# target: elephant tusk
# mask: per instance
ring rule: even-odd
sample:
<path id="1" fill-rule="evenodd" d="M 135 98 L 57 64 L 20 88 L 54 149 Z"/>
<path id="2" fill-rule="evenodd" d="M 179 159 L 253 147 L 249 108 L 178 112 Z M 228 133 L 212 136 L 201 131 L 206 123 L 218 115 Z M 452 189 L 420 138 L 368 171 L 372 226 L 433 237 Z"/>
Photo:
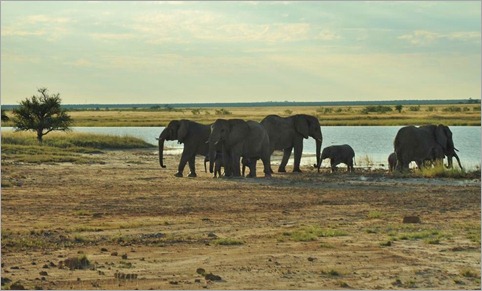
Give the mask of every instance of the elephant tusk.
<path id="1" fill-rule="evenodd" d="M 158 136 L 157 138 L 156 136 L 156 140 L 159 140 Z"/>
<path id="2" fill-rule="evenodd" d="M 458 152 L 460 151 L 458 149 L 454 147 L 454 150 Z"/>
<path id="3" fill-rule="evenodd" d="M 218 141 L 214 142 L 214 145 L 216 145 L 220 142 Z"/>

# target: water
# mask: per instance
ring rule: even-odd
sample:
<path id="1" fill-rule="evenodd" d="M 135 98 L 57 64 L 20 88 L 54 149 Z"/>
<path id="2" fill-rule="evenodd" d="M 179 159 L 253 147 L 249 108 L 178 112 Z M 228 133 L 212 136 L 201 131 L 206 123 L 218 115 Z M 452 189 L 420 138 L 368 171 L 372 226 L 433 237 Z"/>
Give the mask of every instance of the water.
<path id="1" fill-rule="evenodd" d="M 322 147 L 338 144 L 348 144 L 352 146 L 355 151 L 355 159 L 358 166 L 368 166 L 387 168 L 387 157 L 393 150 L 393 140 L 400 126 L 322 126 L 323 142 Z M 462 165 L 467 169 L 474 169 L 481 166 L 481 129 L 477 126 L 451 126 L 455 147 L 459 150 L 458 154 L 461 160 Z M 152 144 L 158 144 L 156 139 L 164 128 L 162 127 L 74 127 L 73 131 L 116 135 L 121 136 L 127 135 L 138 137 Z M 315 161 L 315 141 L 311 138 L 304 140 L 303 156 L 301 162 L 304 165 L 312 165 Z M 166 141 L 164 146 L 180 150 L 184 146 L 176 141 Z M 329 160 L 325 160 L 321 166 L 329 166 Z M 13 130 L 10 128 L 2 128 L 2 130 Z M 291 158 L 289 164 L 293 162 Z"/>

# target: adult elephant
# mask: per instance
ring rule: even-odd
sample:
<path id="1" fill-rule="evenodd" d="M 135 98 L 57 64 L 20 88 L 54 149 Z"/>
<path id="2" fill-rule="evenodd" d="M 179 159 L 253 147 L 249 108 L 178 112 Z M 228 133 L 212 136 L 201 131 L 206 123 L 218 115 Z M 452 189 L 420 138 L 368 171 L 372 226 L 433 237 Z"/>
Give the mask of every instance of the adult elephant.
<path id="1" fill-rule="evenodd" d="M 462 169 L 459 158 L 455 151 L 457 150 L 454 145 L 452 137 L 452 133 L 448 126 L 440 124 L 441 125 L 429 125 L 417 127 L 413 126 L 409 126 L 403 127 L 398 131 L 394 141 L 394 147 L 397 158 L 397 169 L 402 170 L 408 170 L 411 161 L 415 161 L 420 168 L 422 166 L 424 161 L 436 158 L 441 160 L 446 155 L 448 159 L 448 167 L 452 169 L 453 165 L 452 157 L 456 158 L 461 169 Z"/>
<path id="2" fill-rule="evenodd" d="M 183 177 L 183 171 L 187 162 L 189 162 L 190 173 L 188 177 L 196 177 L 195 164 L 195 156 L 200 155 L 207 156 L 209 148 L 207 143 L 210 133 L 210 125 L 205 125 L 189 120 L 184 119 L 180 120 L 171 120 L 168 125 L 161 133 L 158 138 L 159 154 L 159 163 L 162 168 L 166 168 L 163 161 L 163 156 L 164 140 L 176 140 L 180 143 L 184 143 L 184 146 L 178 168 L 178 172 L 174 175 L 177 177 Z"/>
<path id="3" fill-rule="evenodd" d="M 239 119 L 218 119 L 211 125 L 211 133 L 209 137 L 209 149 L 210 171 L 213 174 L 213 167 L 215 159 L 216 150 L 221 148 L 225 169 L 225 176 L 233 176 L 237 177 L 241 176 L 240 169 L 240 159 L 241 157 L 254 161 L 261 159 L 264 166 L 265 177 L 271 177 L 270 166 L 270 158 L 269 139 L 268 134 L 262 125 L 254 121 L 246 121 Z M 256 162 L 251 162 L 249 165 L 251 178 L 256 176 Z"/>
<path id="4" fill-rule="evenodd" d="M 310 137 L 314 138 L 316 142 L 316 163 L 319 172 L 320 158 L 320 154 L 322 142 L 322 135 L 319 120 L 314 116 L 302 114 L 298 114 L 284 118 L 277 115 L 267 115 L 261 122 L 268 133 L 270 142 L 270 151 L 271 155 L 275 150 L 284 150 L 283 157 L 278 169 L 278 172 L 286 172 L 285 168 L 294 147 L 294 163 L 293 172 L 301 172 L 300 164 L 303 148 L 303 139 Z"/>

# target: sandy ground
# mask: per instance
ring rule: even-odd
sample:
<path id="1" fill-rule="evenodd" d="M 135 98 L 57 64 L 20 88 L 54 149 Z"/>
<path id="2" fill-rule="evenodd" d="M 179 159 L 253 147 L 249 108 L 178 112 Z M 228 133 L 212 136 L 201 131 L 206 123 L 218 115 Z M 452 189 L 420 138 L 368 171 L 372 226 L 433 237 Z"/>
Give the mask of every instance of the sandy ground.
<path id="1" fill-rule="evenodd" d="M 367 289 L 480 289 L 480 202 L 481 192 L 480 176 L 472 180 L 451 179 L 397 178 L 385 172 L 330 173 L 325 169 L 321 174 L 307 167 L 302 174 L 276 173 L 270 178 L 213 179 L 204 169 L 201 158 L 197 159 L 198 178 L 174 178 L 178 155 L 166 155 L 166 170 L 159 167 L 155 150 L 113 151 L 97 156 L 106 163 L 85 165 L 63 164 L 49 165 L 15 164 L 8 160 L 2 161 L 2 241 L 2 289 L 11 286 L 42 289 Z M 87 258 L 88 263 L 80 264 L 81 269 L 68 269 L 68 263 L 83 256 Z M 405 216 L 417 216 L 421 223 L 401 223 Z"/>

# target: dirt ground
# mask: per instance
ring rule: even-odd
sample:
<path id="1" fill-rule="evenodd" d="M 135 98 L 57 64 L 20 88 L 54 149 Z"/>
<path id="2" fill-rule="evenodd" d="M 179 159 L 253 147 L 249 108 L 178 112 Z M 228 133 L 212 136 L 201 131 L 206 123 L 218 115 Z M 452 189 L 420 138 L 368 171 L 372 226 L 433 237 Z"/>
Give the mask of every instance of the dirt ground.
<path id="1" fill-rule="evenodd" d="M 480 177 L 465 180 L 445 178 L 430 179 L 397 177 L 382 171 L 372 172 L 359 170 L 352 174 L 341 172 L 332 174 L 325 170 L 320 174 L 311 168 L 303 168 L 304 173 L 274 173 L 272 178 L 264 179 L 258 166 L 258 178 L 214 179 L 204 169 L 201 158 L 197 159 L 197 178 L 174 178 L 179 156 L 165 155 L 167 168 L 161 169 L 154 150 L 114 151 L 98 155 L 103 164 L 16 164 L 2 160 L 1 220 L 2 224 L 2 288 L 71 289 L 397 289 L 480 289 L 480 252 L 481 188 Z M 414 216 L 418 223 L 402 223 L 406 216 Z"/>

